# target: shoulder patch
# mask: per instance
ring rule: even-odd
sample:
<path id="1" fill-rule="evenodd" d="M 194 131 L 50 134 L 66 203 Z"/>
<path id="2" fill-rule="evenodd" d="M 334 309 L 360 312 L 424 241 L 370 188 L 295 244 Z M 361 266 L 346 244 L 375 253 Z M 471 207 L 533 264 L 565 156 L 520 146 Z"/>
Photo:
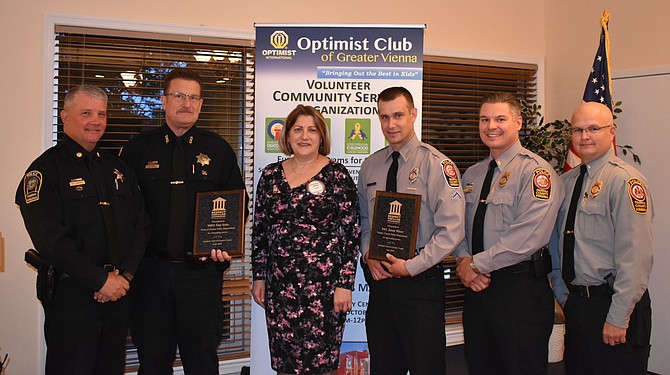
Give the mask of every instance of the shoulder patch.
<path id="1" fill-rule="evenodd" d="M 551 174 L 547 169 L 543 168 L 536 168 L 533 172 L 533 177 L 532 182 L 533 186 L 533 195 L 536 199 L 543 200 L 549 200 L 551 196 Z"/>
<path id="2" fill-rule="evenodd" d="M 456 169 L 455 165 L 451 160 L 447 159 L 443 159 L 441 162 L 443 174 L 445 181 L 450 187 L 455 188 L 460 187 L 460 183 Z"/>
<path id="3" fill-rule="evenodd" d="M 40 191 L 42 184 L 42 173 L 36 170 L 28 171 L 24 177 L 23 187 L 24 195 L 26 204 L 29 204 L 33 202 L 39 201 L 40 197 L 39 198 Z"/>
<path id="4" fill-rule="evenodd" d="M 634 211 L 639 214 L 647 214 L 648 210 L 647 195 L 646 191 L 642 183 L 639 179 L 635 178 L 631 178 L 627 181 L 628 187 L 628 191 L 632 206 Z"/>

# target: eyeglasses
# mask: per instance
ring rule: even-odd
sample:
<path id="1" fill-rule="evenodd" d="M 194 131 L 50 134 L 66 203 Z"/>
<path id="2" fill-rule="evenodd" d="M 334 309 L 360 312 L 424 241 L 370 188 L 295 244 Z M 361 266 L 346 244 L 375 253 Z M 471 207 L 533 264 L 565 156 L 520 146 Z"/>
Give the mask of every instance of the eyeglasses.
<path id="1" fill-rule="evenodd" d="M 197 102 L 203 99 L 202 98 L 202 97 L 198 95 L 190 94 L 186 94 L 179 92 L 174 92 L 166 94 L 170 96 L 171 96 L 181 103 L 185 101 L 187 97 L 190 101 Z"/>
<path id="2" fill-rule="evenodd" d="M 601 126 L 597 126 L 593 125 L 586 128 L 582 128 L 574 127 L 570 128 L 571 135 L 575 135 L 579 134 L 580 135 L 584 133 L 589 134 L 594 134 L 599 132 L 604 129 L 611 127 L 613 125 Z"/>

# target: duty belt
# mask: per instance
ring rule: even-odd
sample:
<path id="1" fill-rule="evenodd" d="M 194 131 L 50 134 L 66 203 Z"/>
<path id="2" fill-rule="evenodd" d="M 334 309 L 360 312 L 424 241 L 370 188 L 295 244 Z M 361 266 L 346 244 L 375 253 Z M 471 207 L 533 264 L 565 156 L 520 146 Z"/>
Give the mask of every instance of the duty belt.
<path id="1" fill-rule="evenodd" d="M 589 298 L 597 296 L 604 296 L 612 294 L 607 284 L 596 285 L 598 286 L 580 285 L 568 285 L 568 290 L 572 293 L 576 294 L 584 298 Z"/>

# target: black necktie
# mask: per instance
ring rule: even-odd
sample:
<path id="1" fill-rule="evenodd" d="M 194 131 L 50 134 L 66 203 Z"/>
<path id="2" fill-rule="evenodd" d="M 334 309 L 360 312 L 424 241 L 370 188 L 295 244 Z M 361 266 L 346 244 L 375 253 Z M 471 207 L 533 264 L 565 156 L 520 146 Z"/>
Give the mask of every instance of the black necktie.
<path id="1" fill-rule="evenodd" d="M 582 164 L 580 168 L 580 173 L 575 183 L 566 220 L 564 231 L 562 270 L 562 275 L 565 282 L 568 287 L 575 278 L 574 261 L 574 247 L 575 243 L 574 228 L 577 207 L 582 191 L 584 178 L 588 169 L 585 164 Z"/>
<path id="2" fill-rule="evenodd" d="M 474 217 L 472 233 L 472 256 L 484 250 L 483 238 L 484 236 L 484 222 L 487 205 L 486 200 L 489 194 L 493 176 L 496 165 L 495 159 L 492 159 L 489 164 L 488 170 L 483 183 L 478 205 Z"/>
<path id="3" fill-rule="evenodd" d="M 120 264 L 120 257 L 117 232 L 114 219 L 114 215 L 111 204 L 110 195 L 106 181 L 105 173 L 99 155 L 95 150 L 95 154 L 91 154 L 86 157 L 89 170 L 93 178 L 93 185 L 95 188 L 98 201 L 98 205 L 101 211 L 105 228 L 105 232 L 108 248 L 107 262 L 111 263 L 117 266 Z M 107 174 L 112 175 L 111 170 Z"/>
<path id="4" fill-rule="evenodd" d="M 389 168 L 386 181 L 386 191 L 391 192 L 397 192 L 397 182 L 398 160 L 400 154 L 398 151 L 394 151 L 391 156 L 392 156 L 393 160 Z"/>
<path id="5" fill-rule="evenodd" d="M 166 249 L 170 256 L 176 259 L 183 259 L 185 254 L 185 239 L 186 194 L 185 177 L 185 161 L 184 150 L 181 138 L 174 138 L 174 143 L 170 187 L 171 185 L 169 228 Z"/>

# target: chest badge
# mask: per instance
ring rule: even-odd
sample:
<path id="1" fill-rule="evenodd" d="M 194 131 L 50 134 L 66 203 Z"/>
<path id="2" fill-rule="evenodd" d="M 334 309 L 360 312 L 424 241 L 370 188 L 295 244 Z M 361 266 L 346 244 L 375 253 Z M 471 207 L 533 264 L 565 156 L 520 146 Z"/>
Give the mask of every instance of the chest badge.
<path id="1" fill-rule="evenodd" d="M 590 190 L 591 197 L 594 198 L 599 194 L 602 189 L 603 183 L 601 180 L 596 180 Z"/>
<path id="2" fill-rule="evenodd" d="M 205 154 L 201 153 L 197 155 L 196 154 L 197 162 L 197 163 L 201 164 L 203 167 L 210 164 L 211 159 Z"/>
<path id="3" fill-rule="evenodd" d="M 116 176 L 115 179 L 115 185 L 117 191 L 119 188 L 119 182 L 121 182 L 121 183 L 125 182 L 124 175 L 117 169 L 115 167 L 113 171 Z"/>
<path id="4" fill-rule="evenodd" d="M 410 183 L 415 183 L 415 182 L 417 179 L 419 174 L 419 170 L 418 167 L 415 167 L 411 169 L 409 175 L 409 179 Z"/>
<path id="5" fill-rule="evenodd" d="M 510 172 L 509 171 L 505 171 L 503 175 L 500 179 L 498 185 L 499 183 L 499 187 L 504 187 L 506 184 L 510 176 Z"/>
<path id="6" fill-rule="evenodd" d="M 116 178 L 115 179 L 120 181 L 121 182 L 125 182 L 124 176 L 118 169 L 114 168 L 114 171 L 113 171 L 116 176 Z"/>

